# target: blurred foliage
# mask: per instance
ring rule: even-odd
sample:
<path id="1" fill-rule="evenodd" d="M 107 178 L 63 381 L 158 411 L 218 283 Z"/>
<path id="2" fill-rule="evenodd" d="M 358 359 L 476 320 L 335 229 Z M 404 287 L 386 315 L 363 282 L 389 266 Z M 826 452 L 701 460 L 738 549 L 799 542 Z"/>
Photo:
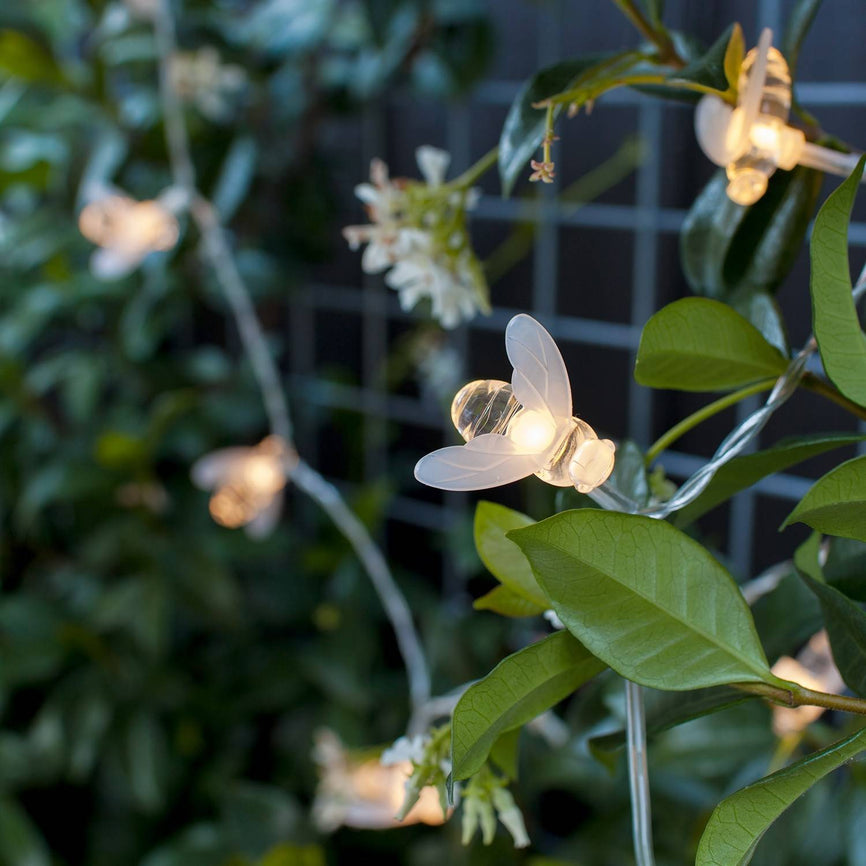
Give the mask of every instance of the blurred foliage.
<path id="1" fill-rule="evenodd" d="M 319 866 L 357 843 L 339 839 L 328 857 L 308 815 L 316 774 L 310 755 L 313 729 L 327 724 L 353 744 L 392 740 L 406 723 L 405 681 L 389 626 L 347 545 L 306 501 L 289 502 L 292 517 L 265 543 L 219 528 L 208 517 L 206 495 L 191 488 L 190 463 L 215 446 L 255 442 L 266 428 L 251 373 L 238 358 L 232 327 L 196 253 L 196 233 L 187 226 L 175 252 L 151 256 L 137 272 L 117 282 L 98 282 L 89 271 L 90 247 L 74 222 L 86 184 L 112 183 L 139 198 L 151 198 L 168 184 L 151 24 L 133 11 L 145 4 L 78 0 L 15 0 L 0 9 L 0 558 L 0 865 Z M 309 266 L 327 254 L 335 198 L 328 155 L 318 142 L 323 123 L 355 114 L 387 85 L 406 81 L 429 96 L 446 97 L 466 88 L 483 68 L 489 49 L 489 28 L 478 3 L 230 0 L 175 4 L 183 51 L 216 50 L 221 89 L 191 93 L 185 107 L 201 186 L 233 225 L 241 267 L 255 289 L 265 321 L 273 321 Z M 362 489 L 351 504 L 374 530 L 382 519 L 386 488 Z M 418 608 L 429 607 L 435 587 L 415 586 Z"/>

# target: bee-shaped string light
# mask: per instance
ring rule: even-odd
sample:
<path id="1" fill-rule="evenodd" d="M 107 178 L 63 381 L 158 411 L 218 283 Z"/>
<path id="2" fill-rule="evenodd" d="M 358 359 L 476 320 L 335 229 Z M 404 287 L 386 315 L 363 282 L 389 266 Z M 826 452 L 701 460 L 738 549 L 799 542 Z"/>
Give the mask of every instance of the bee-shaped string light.
<path id="1" fill-rule="evenodd" d="M 580 493 L 589 493 L 605 481 L 613 470 L 615 446 L 611 440 L 599 438 L 590 425 L 572 415 L 571 387 L 564 361 L 552 337 L 537 321 L 524 313 L 509 321 L 505 334 L 506 352 L 514 369 L 511 383 L 495 380 L 480 380 L 469 383 L 458 392 L 452 404 L 451 415 L 456 428 L 466 441 L 466 445 L 443 448 L 423 457 L 415 467 L 415 477 L 424 484 L 446 490 L 478 490 L 506 484 L 534 474 L 554 486 L 574 486 Z"/>

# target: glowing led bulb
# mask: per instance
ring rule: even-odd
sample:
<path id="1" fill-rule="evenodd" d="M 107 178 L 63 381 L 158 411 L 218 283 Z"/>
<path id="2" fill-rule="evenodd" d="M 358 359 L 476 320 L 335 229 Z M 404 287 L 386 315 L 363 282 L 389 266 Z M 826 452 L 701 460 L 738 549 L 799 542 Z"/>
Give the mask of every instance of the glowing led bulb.
<path id="1" fill-rule="evenodd" d="M 272 530 L 279 517 L 286 477 L 297 461 L 297 456 L 279 437 L 269 436 L 256 446 L 221 449 L 199 459 L 193 466 L 191 471 L 193 482 L 202 489 L 213 491 L 209 504 L 209 510 L 216 523 L 228 528 L 246 527 L 249 534 L 260 538 Z"/>
<path id="2" fill-rule="evenodd" d="M 696 136 L 705 154 L 718 165 L 725 167 L 728 180 L 727 195 L 739 205 L 753 205 L 766 191 L 769 179 L 777 168 L 789 170 L 800 164 L 847 176 L 856 165 L 860 155 L 843 154 L 806 142 L 803 132 L 787 125 L 791 104 L 791 77 L 785 57 L 772 44 L 772 32 L 766 28 L 762 33 L 757 47 L 748 52 L 741 66 L 738 83 L 738 101 L 735 109 L 714 95 L 704 96 L 699 102 L 695 117 Z"/>
<path id="3" fill-rule="evenodd" d="M 96 276 L 105 279 L 114 279 L 126 275 L 141 263 L 145 256 L 152 252 L 170 250 L 176 243 L 179 236 L 178 221 L 168 207 L 158 200 L 137 201 L 127 196 L 112 193 L 100 197 L 86 205 L 79 215 L 79 229 L 86 238 L 101 247 L 94 254 L 91 261 L 91 268 Z"/>
<path id="4" fill-rule="evenodd" d="M 533 473 L 554 486 L 574 486 L 582 492 L 589 492 L 606 480 L 613 468 L 615 447 L 610 440 L 600 440 L 589 424 L 572 416 L 571 392 L 567 372 L 556 344 L 544 328 L 529 316 L 521 315 L 511 320 L 506 330 L 506 351 L 514 369 L 512 384 L 498 380 L 480 380 L 469 383 L 458 392 L 452 404 L 451 418 L 467 445 L 441 449 L 421 459 L 415 469 L 416 478 L 423 483 L 443 489 L 458 490 L 482 489 L 508 483 Z"/>
<path id="5" fill-rule="evenodd" d="M 318 765 L 320 779 L 312 809 L 314 824 L 324 832 L 331 832 L 342 826 L 364 829 L 384 829 L 415 824 L 442 825 L 446 819 L 441 807 L 437 790 L 433 786 L 421 789 L 419 800 L 401 822 L 394 817 L 403 805 L 406 781 L 412 774 L 414 768 L 410 760 L 400 761 L 384 767 L 377 757 L 363 757 L 348 751 L 333 731 L 321 730 L 315 734 L 314 759 Z"/>

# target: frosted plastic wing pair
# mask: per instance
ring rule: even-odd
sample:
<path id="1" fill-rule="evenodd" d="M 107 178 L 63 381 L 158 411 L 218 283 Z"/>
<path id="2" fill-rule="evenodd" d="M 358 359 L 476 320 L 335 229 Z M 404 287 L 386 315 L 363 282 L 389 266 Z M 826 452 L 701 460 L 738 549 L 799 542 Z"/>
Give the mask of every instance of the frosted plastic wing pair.
<path id="1" fill-rule="evenodd" d="M 725 167 L 729 179 L 728 196 L 738 204 L 751 205 L 765 193 L 769 178 L 778 167 L 788 171 L 798 164 L 844 176 L 850 175 L 861 154 L 845 154 L 807 142 L 802 131 L 787 124 L 791 103 L 791 77 L 785 57 L 772 46 L 772 30 L 763 29 L 757 47 L 747 54 L 742 64 L 738 85 L 738 100 L 735 108 L 714 95 L 706 95 L 699 101 L 695 116 L 696 137 L 704 153 L 716 164 Z"/>
<path id="2" fill-rule="evenodd" d="M 490 488 L 516 481 L 534 473 L 559 486 L 577 486 L 581 492 L 587 492 L 605 481 L 613 467 L 614 444 L 608 440 L 599 440 L 589 425 L 572 417 L 572 402 L 569 378 L 562 356 L 549 333 L 529 315 L 521 314 L 510 320 L 505 333 L 506 353 L 513 367 L 509 419 L 504 433 L 481 433 L 461 446 L 446 447 L 425 456 L 416 464 L 415 477 L 424 484 L 446 490 L 461 491 Z M 493 386 L 508 389 L 507 383 L 491 382 Z"/>

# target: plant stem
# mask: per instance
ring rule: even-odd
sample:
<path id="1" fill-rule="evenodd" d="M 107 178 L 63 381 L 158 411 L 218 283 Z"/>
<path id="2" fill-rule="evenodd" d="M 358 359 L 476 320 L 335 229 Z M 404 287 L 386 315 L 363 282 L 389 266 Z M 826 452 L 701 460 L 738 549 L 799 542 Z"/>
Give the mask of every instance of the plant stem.
<path id="1" fill-rule="evenodd" d="M 645 463 L 648 467 L 656 457 L 682 436 L 698 425 L 716 414 L 748 397 L 761 392 L 770 390 L 776 383 L 776 378 L 762 380 L 725 396 L 711 403 L 690 415 L 672 427 L 650 446 L 645 456 Z"/>
<path id="2" fill-rule="evenodd" d="M 777 686 L 767 683 L 738 683 L 732 684 L 738 689 L 765 697 L 786 707 L 815 706 L 863 715 L 866 715 L 866 700 L 853 697 L 825 693 L 812 690 L 791 681 L 778 680 L 785 685 Z"/>
<path id="3" fill-rule="evenodd" d="M 497 162 L 500 147 L 496 146 L 489 151 L 476 162 L 460 175 L 456 178 L 447 183 L 447 187 L 455 189 L 463 189 L 471 186 Z"/>
<path id="4" fill-rule="evenodd" d="M 679 56 L 674 45 L 667 33 L 654 27 L 645 17 L 642 12 L 632 0 L 611 0 L 644 37 L 650 42 L 655 45 L 659 53 L 659 58 L 662 62 L 681 69 L 686 65 L 684 60 Z"/>
<path id="5" fill-rule="evenodd" d="M 866 409 L 845 396 L 824 379 L 810 372 L 805 372 L 801 384 L 806 388 L 834 402 L 862 420 L 866 420 Z"/>

